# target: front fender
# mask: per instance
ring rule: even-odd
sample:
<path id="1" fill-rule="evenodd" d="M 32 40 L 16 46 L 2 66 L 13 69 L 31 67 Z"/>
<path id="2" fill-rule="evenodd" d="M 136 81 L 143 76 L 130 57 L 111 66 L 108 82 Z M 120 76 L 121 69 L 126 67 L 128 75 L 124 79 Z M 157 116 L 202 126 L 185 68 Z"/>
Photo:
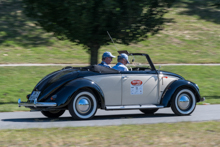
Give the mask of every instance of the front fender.
<path id="1" fill-rule="evenodd" d="M 93 90 L 95 90 L 95 94 L 99 94 L 98 95 L 101 101 L 101 107 L 104 107 L 105 102 L 104 97 L 104 95 L 101 89 L 97 84 L 90 80 L 82 78 L 81 78 L 79 79 L 78 79 L 71 81 L 62 87 L 62 89 L 58 90 L 58 92 L 54 94 L 58 96 L 57 97 L 55 101 L 57 104 L 57 108 L 64 107 L 70 102 L 72 97 L 74 93 L 80 89 L 85 88 L 89 88 Z"/>
<path id="2" fill-rule="evenodd" d="M 192 89 L 196 97 L 198 103 L 200 100 L 200 95 L 199 90 L 194 83 L 191 82 L 186 80 L 180 79 L 181 80 L 177 80 L 173 82 L 169 85 L 168 85 L 164 91 L 163 95 L 162 96 L 160 104 L 161 104 L 166 107 L 169 107 L 169 105 L 173 95 L 178 88 L 185 87 Z"/>

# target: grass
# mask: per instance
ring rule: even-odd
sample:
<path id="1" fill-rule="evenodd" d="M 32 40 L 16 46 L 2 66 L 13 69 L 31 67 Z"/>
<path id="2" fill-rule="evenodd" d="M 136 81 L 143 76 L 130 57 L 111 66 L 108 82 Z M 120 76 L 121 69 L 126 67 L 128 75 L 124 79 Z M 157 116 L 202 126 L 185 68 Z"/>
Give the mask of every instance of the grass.
<path id="1" fill-rule="evenodd" d="M 216 121 L 209 122 L 204 122 L 194 123 L 188 122 L 167 124 L 169 123 L 162 124 L 134 125 L 111 126 L 99 127 L 84 127 L 70 128 L 72 127 L 65 128 L 35 129 L 8 130 L 0 130 L 0 142 L 1 146 L 80 146 L 99 146 L 103 147 L 112 146 L 124 146 L 166 146 L 199 146 L 203 147 L 212 146 L 219 146 L 220 142 L 220 122 Z"/>
<path id="2" fill-rule="evenodd" d="M 148 40 L 143 41 L 137 44 L 131 44 L 128 46 L 116 44 L 117 48 L 120 50 L 127 50 L 130 52 L 139 52 L 148 53 L 153 59 L 154 63 L 220 63 L 220 52 L 219 48 L 220 44 L 219 40 L 220 38 L 220 9 L 212 5 L 213 0 L 208 1 L 206 0 L 178 0 L 165 16 L 167 22 L 164 26 L 164 30 L 154 36 L 150 36 Z M 53 37 L 52 33 L 47 33 L 38 26 L 34 25 L 34 21 L 27 17 L 22 13 L 21 0 L 2 0 L 0 6 L 1 11 L 0 14 L 0 63 L 89 63 L 89 54 L 83 49 L 81 45 L 76 45 L 68 41 L 60 41 Z M 113 45 L 106 46 L 103 46 L 99 51 L 99 58 L 101 61 L 101 54 L 106 51 L 110 51 L 115 55 L 117 55 L 117 51 Z"/>
<path id="3" fill-rule="evenodd" d="M 35 86 L 39 81 L 41 79 L 46 75 L 54 71 L 63 68 L 58 66 L 54 67 L 50 66 L 48 67 L 1 67 L 0 70 L 1 75 L 0 78 L 1 83 L 0 86 L 0 112 L 17 111 L 24 111 L 29 109 L 22 107 L 18 108 L 17 101 L 20 97 L 22 101 L 26 101 L 26 95 L 31 93 L 31 92 Z M 219 89 L 220 77 L 219 73 L 220 73 L 220 66 L 165 66 L 160 69 L 165 70 L 179 74 L 186 79 L 194 82 L 198 84 L 200 89 L 201 96 L 206 96 L 206 101 L 199 104 L 205 103 L 216 104 L 220 104 L 220 93 Z"/>
<path id="4" fill-rule="evenodd" d="M 24 101 L 27 94 L 30 94 L 33 89 L 35 86 L 39 81 L 41 79 L 45 76 L 53 71 L 61 69 L 63 67 L 2 67 L 0 70 L 1 75 L 0 78 L 1 83 L 0 86 L 0 111 L 18 111 L 27 110 L 27 108 L 22 108 L 24 107 L 19 108 L 17 104 L 18 97 L 19 98 L 20 98 Z"/>

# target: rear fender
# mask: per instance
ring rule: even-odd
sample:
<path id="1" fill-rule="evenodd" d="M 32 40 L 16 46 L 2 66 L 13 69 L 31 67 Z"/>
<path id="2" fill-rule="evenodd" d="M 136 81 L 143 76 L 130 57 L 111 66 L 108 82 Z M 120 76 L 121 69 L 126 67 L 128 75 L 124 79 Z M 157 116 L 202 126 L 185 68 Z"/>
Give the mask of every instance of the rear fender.
<path id="1" fill-rule="evenodd" d="M 97 102 L 99 99 L 101 102 L 101 108 L 104 108 L 105 106 L 104 94 L 103 93 L 101 89 L 97 84 L 90 80 L 82 78 L 81 78 L 79 79 L 78 79 L 71 81 L 65 85 L 56 93 L 54 94 L 58 96 L 57 97 L 55 101 L 57 104 L 57 108 L 64 107 L 68 105 L 72 98 L 76 91 L 83 89 L 91 89 L 93 91 L 97 98 Z"/>
<path id="2" fill-rule="evenodd" d="M 200 95 L 199 90 L 194 83 L 193 83 L 189 81 L 180 79 L 181 80 L 177 80 L 173 82 L 169 85 L 168 85 L 164 91 L 163 95 L 162 96 L 160 104 L 161 104 L 166 107 L 169 107 L 170 106 L 170 102 L 172 98 L 172 97 L 176 90 L 183 87 L 191 89 L 194 93 L 196 97 L 198 103 L 200 100 Z"/>

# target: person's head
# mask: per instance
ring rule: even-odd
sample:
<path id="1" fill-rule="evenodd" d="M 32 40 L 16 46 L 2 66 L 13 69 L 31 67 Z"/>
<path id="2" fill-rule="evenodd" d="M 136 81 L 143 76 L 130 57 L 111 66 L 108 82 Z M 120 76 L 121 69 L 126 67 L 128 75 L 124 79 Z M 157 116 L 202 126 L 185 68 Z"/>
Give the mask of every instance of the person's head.
<path id="1" fill-rule="evenodd" d="M 119 55 L 118 58 L 118 62 L 119 62 L 125 65 L 129 63 L 130 63 L 128 59 L 128 56 L 124 53 L 123 53 Z"/>
<path id="2" fill-rule="evenodd" d="M 109 52 L 104 52 L 102 56 L 102 62 L 103 60 L 106 64 L 110 64 L 112 60 L 112 58 L 115 58 L 115 56 L 114 56 Z"/>

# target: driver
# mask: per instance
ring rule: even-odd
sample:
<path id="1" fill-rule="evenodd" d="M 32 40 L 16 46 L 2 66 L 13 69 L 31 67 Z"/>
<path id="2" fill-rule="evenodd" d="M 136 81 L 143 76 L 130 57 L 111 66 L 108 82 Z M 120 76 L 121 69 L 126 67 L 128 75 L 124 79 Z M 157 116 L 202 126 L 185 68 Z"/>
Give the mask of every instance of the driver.
<path id="1" fill-rule="evenodd" d="M 125 65 L 131 62 L 128 61 L 128 56 L 124 53 L 123 53 L 119 55 L 118 58 L 118 63 L 112 68 L 117 70 L 120 71 L 128 71 L 128 69 Z"/>
<path id="2" fill-rule="evenodd" d="M 112 55 L 111 52 L 106 51 L 108 52 L 104 52 L 102 56 L 102 62 L 99 64 L 97 65 L 104 66 L 110 68 L 112 67 L 109 65 L 111 62 L 113 57 L 114 58 L 116 57 Z"/>

